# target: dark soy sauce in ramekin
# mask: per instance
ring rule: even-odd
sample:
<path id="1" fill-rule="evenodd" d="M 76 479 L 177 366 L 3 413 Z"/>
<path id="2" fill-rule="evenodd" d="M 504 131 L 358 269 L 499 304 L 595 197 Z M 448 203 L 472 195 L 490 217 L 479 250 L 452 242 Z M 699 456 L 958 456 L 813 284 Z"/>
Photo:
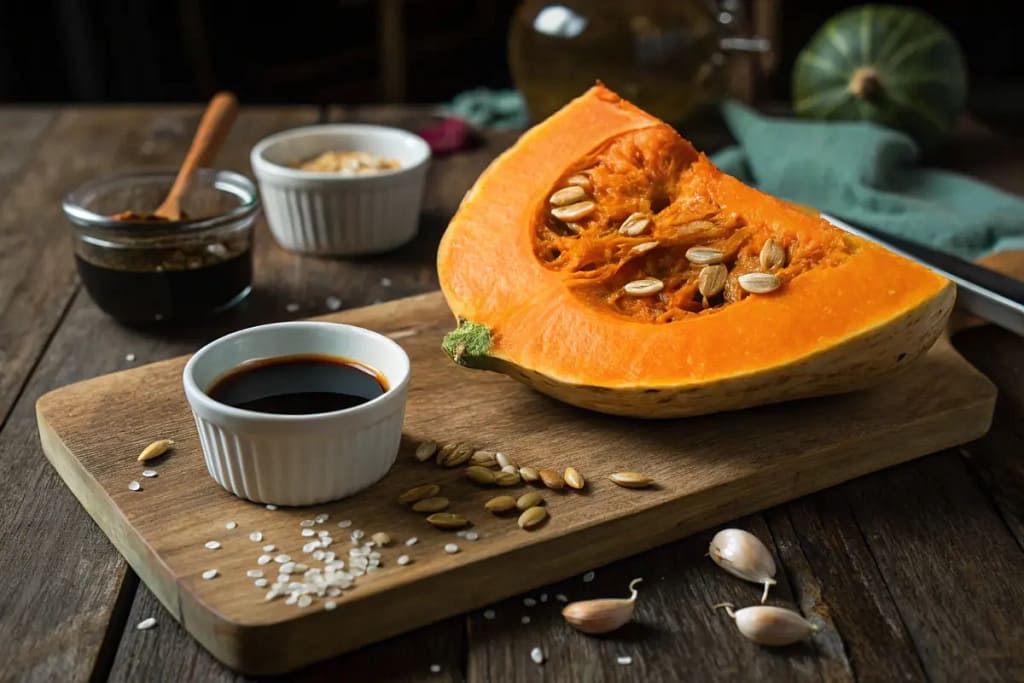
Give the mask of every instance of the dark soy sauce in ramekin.
<path id="1" fill-rule="evenodd" d="M 257 412 L 288 415 L 304 415 L 336 411 L 361 405 L 385 393 L 389 386 L 381 374 L 369 366 L 350 359 L 336 356 L 307 354 L 277 357 L 248 361 L 217 379 L 206 392 L 213 399 L 231 406 Z"/>

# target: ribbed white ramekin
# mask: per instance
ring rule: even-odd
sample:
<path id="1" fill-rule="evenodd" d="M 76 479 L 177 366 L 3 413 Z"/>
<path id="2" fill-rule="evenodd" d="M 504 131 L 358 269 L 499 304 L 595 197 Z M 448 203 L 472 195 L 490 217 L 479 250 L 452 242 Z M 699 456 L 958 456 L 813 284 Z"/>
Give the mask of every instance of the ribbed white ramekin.
<path id="1" fill-rule="evenodd" d="M 418 136 L 400 129 L 379 126 L 352 124 L 333 124 L 303 127 L 282 132 L 261 140 L 251 151 L 251 163 L 259 184 L 265 213 L 273 236 L 284 248 L 304 253 L 328 255 L 354 255 L 384 252 L 398 247 L 416 236 L 423 192 L 430 156 L 429 146 Z M 298 170 L 290 166 L 326 151 L 360 151 L 400 161 L 400 168 L 366 175 L 352 176 Z"/>
<path id="2" fill-rule="evenodd" d="M 395 341 L 365 329 L 347 325 L 319 322 L 285 322 L 253 327 L 222 337 L 199 350 L 187 363 L 183 375 L 185 393 L 196 421 L 207 468 L 212 478 L 231 493 L 258 502 L 294 506 L 311 505 L 348 496 L 375 483 L 386 474 L 394 462 L 400 443 L 409 375 L 409 358 Z M 255 412 L 226 405 L 211 398 L 205 391 L 221 376 L 246 361 L 298 354 L 321 354 L 350 358 L 375 368 L 385 377 L 389 388 L 383 395 L 351 409 L 310 415 L 280 415 Z"/>

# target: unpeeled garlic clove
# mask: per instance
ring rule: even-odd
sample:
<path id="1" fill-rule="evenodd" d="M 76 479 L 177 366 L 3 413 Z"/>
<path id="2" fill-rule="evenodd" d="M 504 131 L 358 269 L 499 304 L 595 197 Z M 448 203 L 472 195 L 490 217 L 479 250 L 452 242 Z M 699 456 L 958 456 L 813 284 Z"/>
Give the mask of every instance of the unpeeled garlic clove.
<path id="1" fill-rule="evenodd" d="M 716 564 L 731 574 L 745 580 L 765 585 L 760 603 L 764 603 L 767 598 L 770 586 L 775 584 L 776 565 L 772 556 L 765 545 L 755 536 L 744 530 L 731 528 L 720 531 L 712 538 L 709 548 L 709 555 Z"/>
<path id="2" fill-rule="evenodd" d="M 613 631 L 628 623 L 632 619 L 637 592 L 634 586 L 643 580 L 638 578 L 630 582 L 629 587 L 632 595 L 626 599 L 599 599 L 574 602 L 567 605 L 562 611 L 562 615 L 567 622 L 579 631 L 589 634 L 601 634 Z"/>
<path id="3" fill-rule="evenodd" d="M 769 646 L 786 646 L 804 639 L 822 628 L 808 621 L 798 613 L 787 609 L 771 606 L 757 605 L 734 611 L 732 604 L 723 603 L 713 606 L 717 608 L 724 608 L 730 617 L 734 619 L 738 629 L 747 639 L 759 644 Z"/>

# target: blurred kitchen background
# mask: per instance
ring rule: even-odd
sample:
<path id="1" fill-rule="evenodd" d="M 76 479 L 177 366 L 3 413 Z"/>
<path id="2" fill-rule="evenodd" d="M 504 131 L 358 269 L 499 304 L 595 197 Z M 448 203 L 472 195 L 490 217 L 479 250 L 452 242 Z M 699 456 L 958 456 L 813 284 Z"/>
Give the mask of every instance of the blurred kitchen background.
<path id="1" fill-rule="evenodd" d="M 686 91 L 698 69 L 714 69 L 711 89 L 756 102 L 788 102 L 791 66 L 798 51 L 829 16 L 857 2 L 776 0 L 632 0 L 565 0 L 561 2 L 441 0 L 304 0 L 300 2 L 244 2 L 240 0 L 42 0 L 31 2 L 0 0 L 0 102 L 153 102 L 202 101 L 219 88 L 235 91 L 243 103 L 299 103 L 440 102 L 473 88 L 530 87 L 530 70 L 556 71 L 523 15 L 534 21 L 544 7 L 554 7 L 562 41 L 572 38 L 571 16 L 585 16 L 598 27 L 601 14 L 621 13 L 625 7 L 654 20 L 614 21 L 604 28 L 610 32 L 653 34 L 651 59 L 673 65 L 667 79 L 654 83 L 654 89 Z M 1010 125 L 1024 115 L 1024 51 L 1020 46 L 1019 2 L 938 1 L 905 3 L 926 9 L 954 33 L 965 51 L 970 75 L 969 112 L 992 127 Z M 675 25 L 694 35 L 713 29 L 716 45 L 721 37 L 763 37 L 772 44 L 769 53 L 735 56 L 724 61 L 691 44 L 682 48 L 671 41 Z M 634 68 L 611 50 L 573 64 L 583 83 L 599 78 L 631 95 L 620 81 L 622 71 Z M 534 96 L 567 99 L 568 93 L 555 91 Z"/>

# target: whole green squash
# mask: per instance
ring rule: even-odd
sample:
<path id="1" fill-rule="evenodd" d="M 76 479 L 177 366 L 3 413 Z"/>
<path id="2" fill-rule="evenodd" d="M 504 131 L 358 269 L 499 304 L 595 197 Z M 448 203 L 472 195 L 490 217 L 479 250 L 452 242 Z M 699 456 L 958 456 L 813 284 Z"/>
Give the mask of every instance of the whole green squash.
<path id="1" fill-rule="evenodd" d="M 828 120 L 867 120 L 906 132 L 926 148 L 934 147 L 945 138 L 964 109 L 967 89 L 967 72 L 960 47 L 950 32 L 931 16 L 915 8 L 879 5 L 863 5 L 843 11 L 826 22 L 796 58 L 793 76 L 793 108 L 799 115 Z"/>

